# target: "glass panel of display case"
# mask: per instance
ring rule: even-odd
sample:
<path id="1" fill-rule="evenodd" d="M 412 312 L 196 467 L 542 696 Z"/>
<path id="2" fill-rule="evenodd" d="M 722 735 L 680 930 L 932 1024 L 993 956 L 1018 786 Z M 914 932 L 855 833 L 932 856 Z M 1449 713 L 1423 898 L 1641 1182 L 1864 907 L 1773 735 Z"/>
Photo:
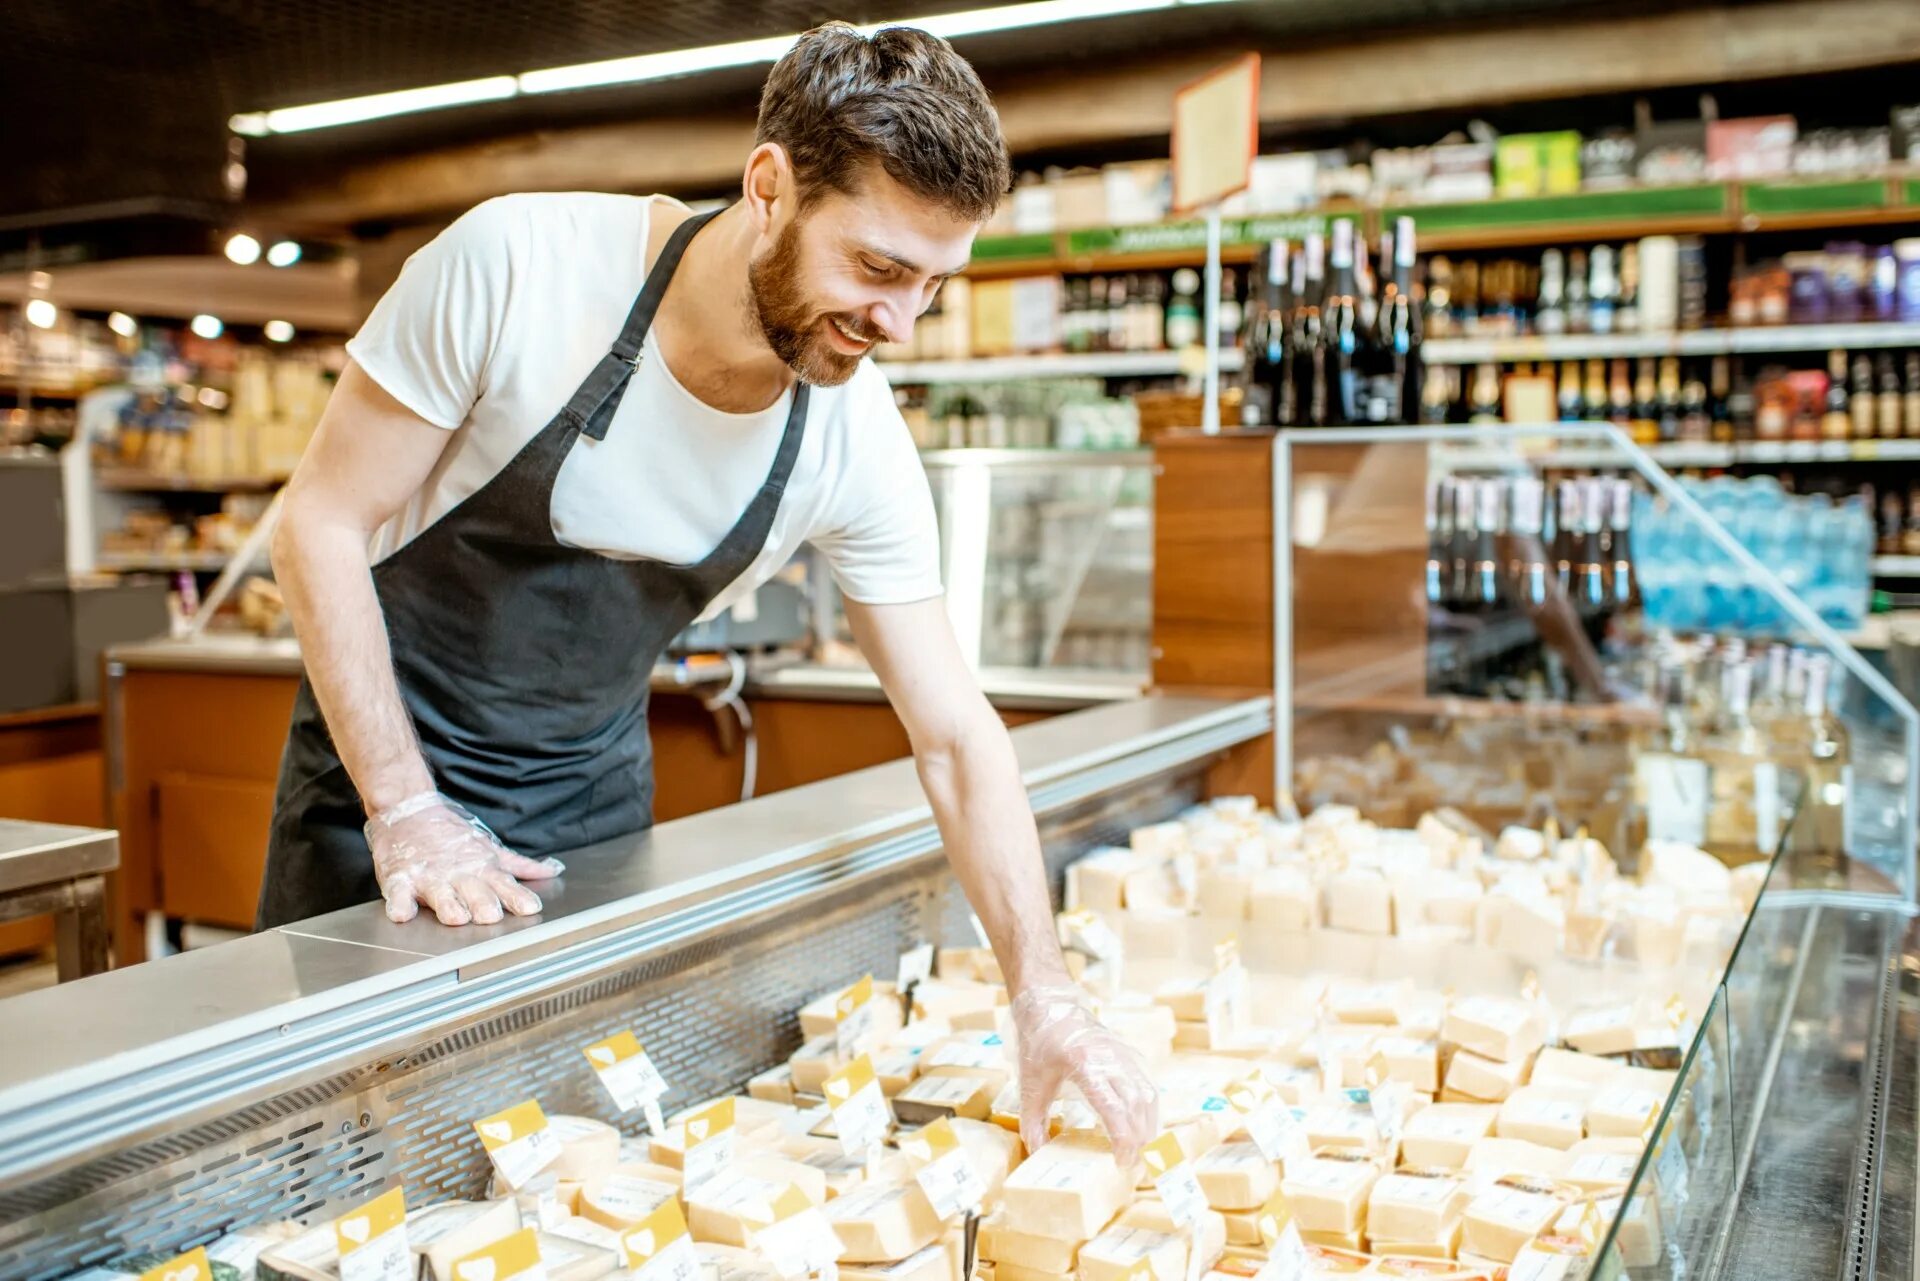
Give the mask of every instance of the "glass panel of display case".
<path id="1" fill-rule="evenodd" d="M 1915 791 L 1920 715 L 1844 638 L 1867 608 L 1871 522 L 1862 504 L 1788 495 L 1766 481 L 1676 479 L 1609 426 L 1320 429 L 1281 433 L 1275 441 L 1275 518 L 1292 532 L 1288 552 L 1276 558 L 1277 781 L 1305 809 L 1338 800 L 1394 827 L 1447 807 L 1494 838 L 1509 823 L 1588 833 L 1604 843 L 1628 878 L 1649 879 L 1642 850 L 1703 849 L 1739 877 L 1751 904 L 1764 864 L 1776 849 L 1804 789 L 1829 802 L 1810 812 L 1805 838 L 1828 851 L 1799 869 L 1828 891 L 1914 899 Z"/>

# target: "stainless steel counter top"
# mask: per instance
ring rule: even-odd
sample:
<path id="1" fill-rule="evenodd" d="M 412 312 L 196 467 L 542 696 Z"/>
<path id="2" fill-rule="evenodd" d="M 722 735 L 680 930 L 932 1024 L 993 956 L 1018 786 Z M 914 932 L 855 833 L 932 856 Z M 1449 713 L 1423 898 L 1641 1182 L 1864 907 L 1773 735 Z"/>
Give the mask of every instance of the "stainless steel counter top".
<path id="1" fill-rule="evenodd" d="M 95 875 L 117 869 L 119 862 L 118 834 L 110 830 L 55 824 L 0 819 L 0 893 L 49 884 L 78 876 Z"/>
<path id="2" fill-rule="evenodd" d="M 211 636 L 182 640 L 164 639 L 113 646 L 108 661 L 129 669 L 296 676 L 303 671 L 298 642 L 291 638 L 268 639 L 249 636 Z M 1100 672 L 1060 672 L 988 668 L 980 672 L 982 687 L 996 707 L 1011 710 L 1069 710 L 1141 696 L 1145 683 L 1139 678 Z M 800 663 L 754 663 L 750 667 L 746 691 L 756 697 L 878 702 L 883 698 L 876 676 L 868 669 Z M 663 692 L 694 688 L 678 664 L 665 659 L 655 669 L 653 689 Z"/>

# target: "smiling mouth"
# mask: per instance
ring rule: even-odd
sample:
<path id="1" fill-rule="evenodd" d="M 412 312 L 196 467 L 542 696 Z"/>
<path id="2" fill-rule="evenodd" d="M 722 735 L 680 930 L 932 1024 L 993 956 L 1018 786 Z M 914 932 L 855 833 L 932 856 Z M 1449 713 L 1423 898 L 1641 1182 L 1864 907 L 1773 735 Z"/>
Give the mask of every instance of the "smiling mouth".
<path id="1" fill-rule="evenodd" d="M 829 316 L 828 320 L 837 333 L 848 342 L 863 348 L 871 346 L 874 341 L 873 337 L 859 333 L 851 329 L 838 318 Z"/>

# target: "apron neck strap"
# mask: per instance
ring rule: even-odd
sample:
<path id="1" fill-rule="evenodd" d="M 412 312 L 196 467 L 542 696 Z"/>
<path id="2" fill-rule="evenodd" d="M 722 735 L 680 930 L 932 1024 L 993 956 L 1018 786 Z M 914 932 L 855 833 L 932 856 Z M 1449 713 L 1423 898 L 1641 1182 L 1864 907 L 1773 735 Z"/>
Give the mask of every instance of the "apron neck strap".
<path id="1" fill-rule="evenodd" d="M 675 229 L 648 272 L 645 282 L 612 349 L 613 354 L 629 364 L 635 360 L 662 299 L 688 244 L 697 231 L 725 209 L 717 209 L 685 218 Z"/>

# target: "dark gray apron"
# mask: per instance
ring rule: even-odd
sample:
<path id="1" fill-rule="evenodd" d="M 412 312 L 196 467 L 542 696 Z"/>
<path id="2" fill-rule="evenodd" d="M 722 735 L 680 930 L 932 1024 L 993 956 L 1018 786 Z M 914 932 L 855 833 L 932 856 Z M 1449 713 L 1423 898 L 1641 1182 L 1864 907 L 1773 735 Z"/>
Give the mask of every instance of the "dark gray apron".
<path id="1" fill-rule="evenodd" d="M 810 389 L 798 383 L 770 474 L 731 530 L 707 557 L 692 565 L 617 559 L 560 544 L 552 532 L 551 496 L 560 467 L 580 434 L 603 440 L 640 357 L 642 343 L 685 247 L 709 214 L 684 220 L 658 256 L 615 344 L 551 421 L 489 482 L 372 570 L 401 691 L 437 786 L 488 824 L 509 848 L 535 858 L 647 828 L 652 822 L 652 761 L 647 719 L 649 677 L 657 656 L 762 551 L 801 444 Z M 308 682 L 302 680 L 284 753 L 256 927 L 265 929 L 381 897 L 363 831 L 364 807 L 332 744 Z"/>

